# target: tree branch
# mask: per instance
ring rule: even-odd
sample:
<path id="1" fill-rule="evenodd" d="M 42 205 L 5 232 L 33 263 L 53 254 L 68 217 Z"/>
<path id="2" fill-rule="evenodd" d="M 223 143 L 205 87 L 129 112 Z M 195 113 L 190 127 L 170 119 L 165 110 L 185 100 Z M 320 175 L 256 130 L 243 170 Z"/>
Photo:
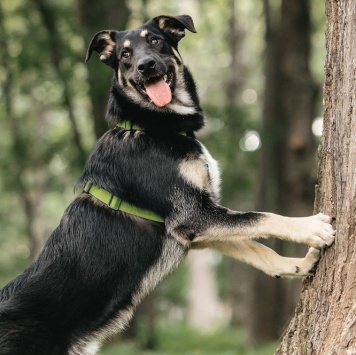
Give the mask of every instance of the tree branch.
<path id="1" fill-rule="evenodd" d="M 63 86 L 63 103 L 68 111 L 68 116 L 73 134 L 74 143 L 77 148 L 80 164 L 84 165 L 87 155 L 83 146 L 76 118 L 74 112 L 74 108 L 71 91 L 69 85 L 68 79 L 61 69 L 61 63 L 63 59 L 63 45 L 60 34 L 57 29 L 56 24 L 56 20 L 53 12 L 49 5 L 43 0 L 32 0 L 40 14 L 44 26 L 47 31 L 51 48 L 50 52 L 51 54 L 51 62 Z"/>

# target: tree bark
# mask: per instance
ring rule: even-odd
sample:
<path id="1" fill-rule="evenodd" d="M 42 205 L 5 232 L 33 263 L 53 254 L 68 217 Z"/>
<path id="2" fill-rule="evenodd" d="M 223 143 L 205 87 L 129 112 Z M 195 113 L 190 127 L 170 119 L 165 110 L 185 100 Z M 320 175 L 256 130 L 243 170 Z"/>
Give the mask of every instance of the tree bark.
<path id="1" fill-rule="evenodd" d="M 356 147 L 356 120 L 355 113 L 356 91 L 356 48 L 354 44 L 356 33 L 356 2 L 352 0 L 326 0 L 327 27 L 326 32 L 327 54 L 325 67 L 326 77 L 324 88 L 324 130 L 319 155 L 319 175 L 316 189 L 315 212 L 321 211 L 335 217 L 337 234 L 335 245 L 325 252 L 319 264 L 315 277 L 304 281 L 301 299 L 280 346 L 276 354 L 305 355 L 351 355 L 356 354 L 356 263 L 355 255 L 356 245 Z"/>

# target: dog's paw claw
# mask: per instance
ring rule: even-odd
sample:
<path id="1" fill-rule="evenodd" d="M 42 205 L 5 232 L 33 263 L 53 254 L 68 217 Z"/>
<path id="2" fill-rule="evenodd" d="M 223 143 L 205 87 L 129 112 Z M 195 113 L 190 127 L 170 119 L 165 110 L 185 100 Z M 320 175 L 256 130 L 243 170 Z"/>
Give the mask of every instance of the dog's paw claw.
<path id="1" fill-rule="evenodd" d="M 309 276 L 315 275 L 317 268 L 318 263 L 317 263 L 307 272 L 311 275 Z"/>

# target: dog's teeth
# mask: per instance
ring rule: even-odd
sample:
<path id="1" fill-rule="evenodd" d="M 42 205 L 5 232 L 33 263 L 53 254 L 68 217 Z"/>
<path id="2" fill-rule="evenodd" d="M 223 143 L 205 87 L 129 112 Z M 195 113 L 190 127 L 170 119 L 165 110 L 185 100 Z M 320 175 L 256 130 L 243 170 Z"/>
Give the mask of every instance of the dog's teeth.
<path id="1" fill-rule="evenodd" d="M 167 81 L 168 77 L 167 75 L 168 74 L 164 75 L 163 79 L 164 77 L 164 81 Z"/>

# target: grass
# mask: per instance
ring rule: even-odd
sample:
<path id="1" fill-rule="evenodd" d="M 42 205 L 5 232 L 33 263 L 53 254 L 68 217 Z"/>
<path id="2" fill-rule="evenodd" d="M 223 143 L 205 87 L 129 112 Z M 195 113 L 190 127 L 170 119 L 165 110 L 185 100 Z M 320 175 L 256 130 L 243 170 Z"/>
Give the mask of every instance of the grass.
<path id="1" fill-rule="evenodd" d="M 245 341 L 245 333 L 240 329 L 228 329 L 210 334 L 203 334 L 184 326 L 168 325 L 170 326 L 162 327 L 158 330 L 157 337 L 157 346 L 155 350 L 143 350 L 138 342 L 123 342 L 119 344 L 113 344 L 101 350 L 100 355 L 138 355 L 142 354 L 149 355 L 203 355 L 207 354 L 212 355 L 273 355 L 278 345 L 277 343 L 269 344 L 254 348 L 247 347 Z"/>

